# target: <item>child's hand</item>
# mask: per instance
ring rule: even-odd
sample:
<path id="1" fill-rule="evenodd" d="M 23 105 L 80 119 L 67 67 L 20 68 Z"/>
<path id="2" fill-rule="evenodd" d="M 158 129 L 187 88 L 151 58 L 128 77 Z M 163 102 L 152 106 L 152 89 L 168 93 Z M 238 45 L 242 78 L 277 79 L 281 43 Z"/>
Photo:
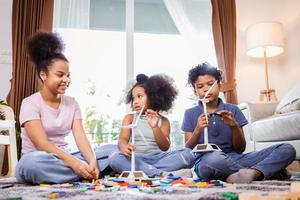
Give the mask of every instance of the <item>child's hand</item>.
<path id="1" fill-rule="evenodd" d="M 233 115 L 230 111 L 226 110 L 220 110 L 222 111 L 218 111 L 217 114 L 219 114 L 223 123 L 228 125 L 231 126 L 237 126 L 237 123 Z"/>
<path id="2" fill-rule="evenodd" d="M 132 151 L 134 151 L 136 147 L 135 145 L 129 143 L 125 146 L 126 147 L 122 149 L 123 154 L 128 157 L 131 157 L 132 153 Z"/>
<path id="3" fill-rule="evenodd" d="M 199 130 L 199 132 L 203 130 L 204 128 L 209 126 L 209 117 L 208 115 L 208 120 L 206 120 L 206 117 L 204 113 L 202 114 L 198 117 L 197 123 L 197 127 Z"/>
<path id="4" fill-rule="evenodd" d="M 148 122 L 150 126 L 150 127 L 154 128 L 158 126 L 159 116 L 160 115 L 156 112 L 150 109 L 147 109 L 145 114 L 146 114 Z"/>
<path id="5" fill-rule="evenodd" d="M 91 172 L 92 176 L 93 174 L 93 179 L 98 179 L 99 177 L 99 171 L 98 164 L 96 159 L 95 159 L 91 161 L 90 162 L 88 167 Z"/>
<path id="6" fill-rule="evenodd" d="M 72 156 L 66 161 L 66 165 L 70 167 L 74 172 L 84 178 L 89 180 L 93 179 L 93 176 L 92 171 L 89 167 L 89 166 L 86 162 L 81 160 L 74 156 Z"/>

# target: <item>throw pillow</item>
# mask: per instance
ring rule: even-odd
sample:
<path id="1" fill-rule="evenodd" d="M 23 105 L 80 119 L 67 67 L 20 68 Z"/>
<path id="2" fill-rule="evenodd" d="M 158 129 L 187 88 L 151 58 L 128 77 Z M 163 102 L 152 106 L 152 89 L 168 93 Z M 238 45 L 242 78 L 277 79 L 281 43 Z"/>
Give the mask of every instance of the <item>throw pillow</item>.
<path id="1" fill-rule="evenodd" d="M 300 98 L 298 99 L 296 99 L 288 104 L 287 104 L 284 106 L 279 109 L 281 110 L 276 111 L 276 114 L 279 114 L 292 112 L 298 110 L 300 110 Z"/>
<path id="2" fill-rule="evenodd" d="M 275 114 L 278 114 L 285 113 L 297 110 L 299 110 L 300 96 L 300 84 L 299 84 L 296 86 L 287 93 L 282 99 L 277 106 L 275 110 Z"/>

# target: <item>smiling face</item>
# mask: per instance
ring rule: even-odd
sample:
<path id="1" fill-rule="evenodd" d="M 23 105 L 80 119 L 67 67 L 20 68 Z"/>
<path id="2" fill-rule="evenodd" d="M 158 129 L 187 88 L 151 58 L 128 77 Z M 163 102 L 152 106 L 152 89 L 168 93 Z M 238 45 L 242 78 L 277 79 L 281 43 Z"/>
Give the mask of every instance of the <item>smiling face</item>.
<path id="1" fill-rule="evenodd" d="M 134 111 L 140 111 L 144 105 L 144 112 L 148 107 L 148 97 L 146 93 L 144 88 L 139 86 L 136 86 L 132 91 L 132 107 Z"/>
<path id="2" fill-rule="evenodd" d="M 213 76 L 209 75 L 201 75 L 199 76 L 198 76 L 194 84 L 194 89 L 195 95 L 199 97 L 199 98 L 203 98 L 205 94 L 214 83 L 216 80 Z M 212 88 L 207 96 L 207 99 L 211 102 L 212 102 L 218 99 L 220 89 L 220 85 L 219 84 L 215 84 L 213 88 Z"/>
<path id="3" fill-rule="evenodd" d="M 69 66 L 68 62 L 65 61 L 60 59 L 54 59 L 48 69 L 48 71 L 42 71 L 40 72 L 40 76 L 43 82 L 43 87 L 45 87 L 54 94 L 64 94 L 70 83 L 70 79 Z"/>

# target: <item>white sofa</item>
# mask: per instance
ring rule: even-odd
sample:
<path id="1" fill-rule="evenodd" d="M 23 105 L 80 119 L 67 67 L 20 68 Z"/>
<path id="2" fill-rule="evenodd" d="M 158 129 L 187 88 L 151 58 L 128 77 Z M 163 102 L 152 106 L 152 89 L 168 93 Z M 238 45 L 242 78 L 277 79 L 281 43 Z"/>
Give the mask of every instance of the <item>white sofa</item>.
<path id="1" fill-rule="evenodd" d="M 248 102 L 239 104 L 239 107 L 242 111 L 245 116 L 248 120 L 249 124 L 243 128 L 247 144 L 246 151 L 247 152 L 255 150 L 259 150 L 277 143 L 288 143 L 294 146 L 296 150 L 296 159 L 300 161 L 300 84 L 291 90 L 280 102 L 258 102 L 254 103 Z"/>

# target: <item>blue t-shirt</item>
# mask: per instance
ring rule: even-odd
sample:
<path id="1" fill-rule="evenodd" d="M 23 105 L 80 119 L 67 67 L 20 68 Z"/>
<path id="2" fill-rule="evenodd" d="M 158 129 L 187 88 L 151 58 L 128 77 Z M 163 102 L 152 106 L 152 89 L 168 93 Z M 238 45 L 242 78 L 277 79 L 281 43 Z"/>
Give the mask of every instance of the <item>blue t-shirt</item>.
<path id="1" fill-rule="evenodd" d="M 234 152 L 232 141 L 232 127 L 223 123 L 218 115 L 212 113 L 210 118 L 210 122 L 208 128 L 208 142 L 210 143 L 217 144 L 225 153 Z M 183 132 L 193 132 L 197 124 L 197 120 L 199 116 L 203 113 L 203 105 L 199 100 L 198 106 L 193 107 L 186 110 L 184 116 L 183 122 L 181 128 Z M 245 126 L 248 122 L 241 111 L 235 104 L 224 103 L 220 98 L 218 104 L 216 111 L 217 112 L 221 110 L 226 110 L 231 111 L 239 127 Z M 203 130 L 199 139 L 199 144 L 204 144 L 204 130 Z"/>

